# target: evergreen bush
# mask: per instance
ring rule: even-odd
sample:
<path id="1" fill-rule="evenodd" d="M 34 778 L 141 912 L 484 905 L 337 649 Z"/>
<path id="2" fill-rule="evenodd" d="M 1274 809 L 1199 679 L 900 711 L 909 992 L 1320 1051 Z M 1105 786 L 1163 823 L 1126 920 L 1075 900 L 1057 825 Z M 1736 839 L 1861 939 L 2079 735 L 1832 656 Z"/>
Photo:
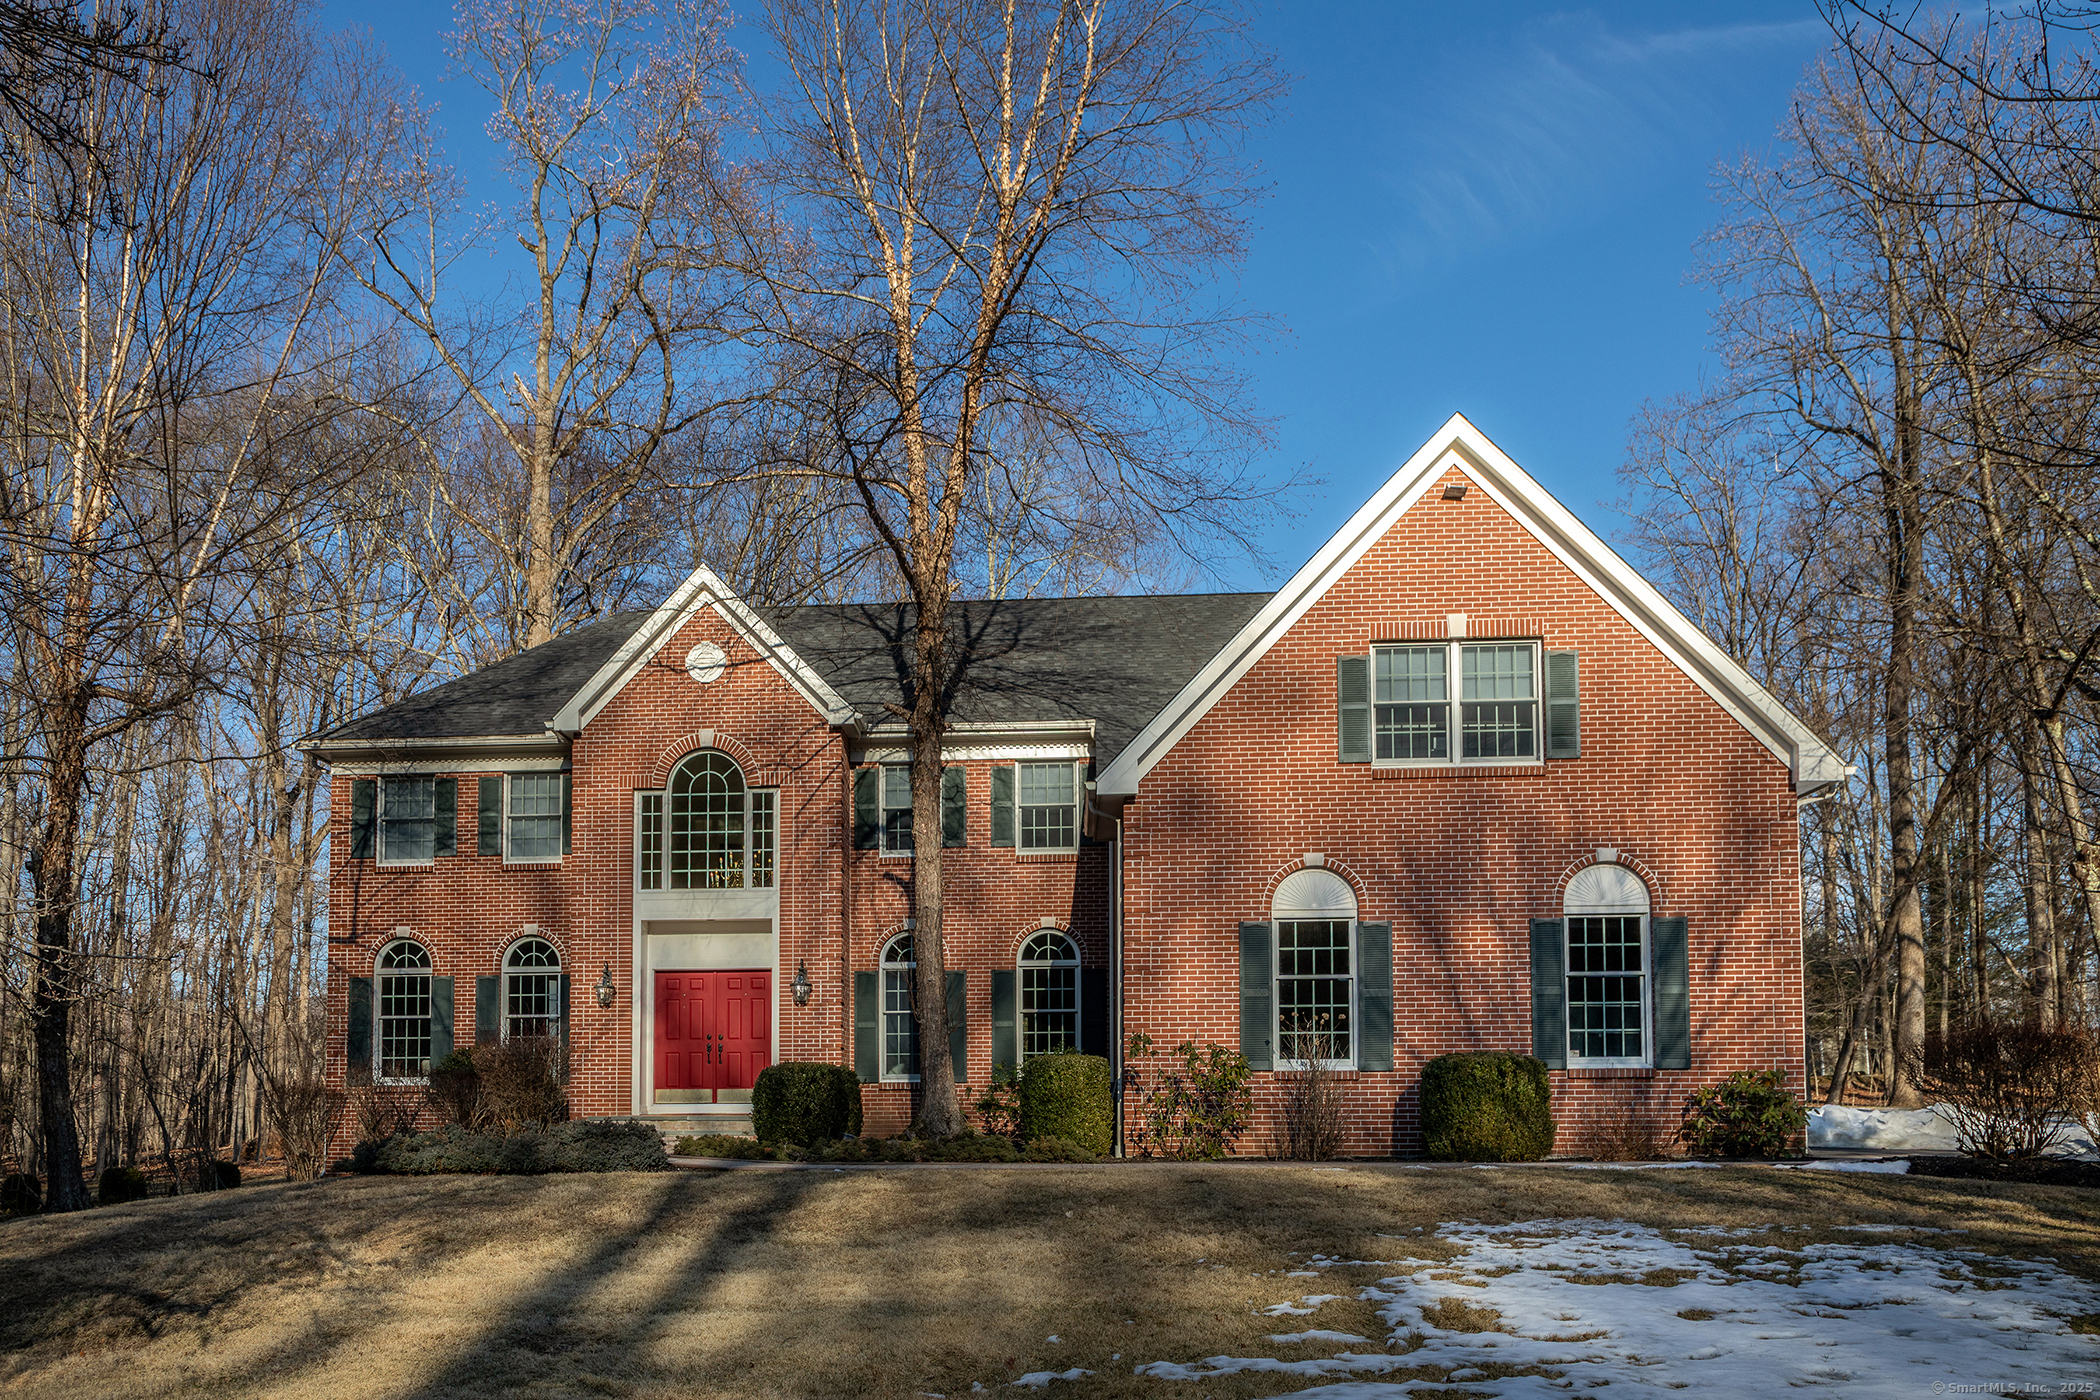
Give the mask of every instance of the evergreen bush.
<path id="1" fill-rule="evenodd" d="M 145 1198 L 149 1191 L 148 1179 L 138 1168 L 118 1166 L 105 1169 L 100 1175 L 97 1187 L 97 1201 L 104 1205 L 120 1204 Z"/>
<path id="2" fill-rule="evenodd" d="M 205 1170 L 208 1177 L 207 1189 L 222 1190 L 238 1188 L 242 1183 L 242 1174 L 237 1164 L 232 1161 L 213 1159 Z"/>
<path id="3" fill-rule="evenodd" d="M 1703 1088 L 1695 1092 L 1677 1136 L 1695 1155 L 1742 1158 L 1776 1158 L 1786 1153 L 1792 1136 L 1806 1128 L 1807 1113 L 1800 1101 L 1784 1087 L 1785 1071 L 1776 1069 L 1764 1071 L 1735 1071 L 1720 1085 Z"/>
<path id="4" fill-rule="evenodd" d="M 34 1174 L 17 1172 L 0 1179 L 0 1215 L 23 1216 L 35 1214 L 41 1210 L 43 1195 L 40 1181 Z"/>
<path id="5" fill-rule="evenodd" d="M 360 1144 L 355 1158 L 357 1171 L 402 1174 L 529 1174 L 668 1170 L 669 1166 L 660 1135 L 649 1125 L 635 1120 L 597 1120 L 566 1122 L 547 1130 L 502 1136 L 472 1133 L 454 1124 L 411 1135 L 397 1135 L 375 1144 Z"/>
<path id="6" fill-rule="evenodd" d="M 1554 1145 L 1555 1125 L 1550 1110 L 1550 1086 L 1545 1065 L 1534 1057 L 1507 1052 L 1463 1052 L 1437 1057 L 1424 1066 L 1420 1090 L 1421 1118 L 1427 1155 L 1434 1160 L 1475 1161 L 1535 1161 L 1544 1158 Z"/>
<path id="7" fill-rule="evenodd" d="M 1084 1163 L 1096 1161 L 1101 1155 L 1076 1142 L 1057 1136 L 1043 1136 L 1030 1141 L 1020 1157 L 1023 1161 L 1043 1163 Z"/>
<path id="8" fill-rule="evenodd" d="M 1104 1057 L 1073 1053 L 1039 1055 L 1026 1061 L 1020 1077 L 1019 1129 L 1024 1141 L 1056 1136 L 1078 1144 L 1097 1155 L 1110 1151 L 1113 1117 L 1110 1064 Z"/>
<path id="9" fill-rule="evenodd" d="M 752 1108 L 754 1132 L 762 1143 L 804 1146 L 860 1133 L 863 1115 L 859 1079 L 853 1070 L 844 1066 L 811 1062 L 785 1062 L 769 1066 L 759 1073 L 753 1092 Z"/>
<path id="10" fill-rule="evenodd" d="M 683 1136 L 678 1141 L 673 1155 L 684 1157 L 699 1157 L 734 1160 L 772 1160 L 775 1154 L 756 1138 L 716 1134 Z"/>

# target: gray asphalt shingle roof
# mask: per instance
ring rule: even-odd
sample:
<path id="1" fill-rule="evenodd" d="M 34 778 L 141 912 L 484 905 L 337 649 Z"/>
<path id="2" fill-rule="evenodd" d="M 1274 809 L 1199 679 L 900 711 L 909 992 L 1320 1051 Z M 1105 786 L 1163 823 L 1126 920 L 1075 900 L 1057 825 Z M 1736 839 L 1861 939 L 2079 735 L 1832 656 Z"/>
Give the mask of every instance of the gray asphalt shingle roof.
<path id="1" fill-rule="evenodd" d="M 958 604 L 952 654 L 957 666 L 947 712 L 955 720 L 997 722 L 1094 719 L 1097 762 L 1107 764 L 1272 595 L 1252 593 L 979 601 Z M 337 727 L 322 742 L 534 735 L 651 614 L 619 613 L 477 672 Z M 797 653 L 873 725 L 894 719 L 886 705 L 910 705 L 909 607 L 851 603 L 760 609 L 765 619 Z"/>

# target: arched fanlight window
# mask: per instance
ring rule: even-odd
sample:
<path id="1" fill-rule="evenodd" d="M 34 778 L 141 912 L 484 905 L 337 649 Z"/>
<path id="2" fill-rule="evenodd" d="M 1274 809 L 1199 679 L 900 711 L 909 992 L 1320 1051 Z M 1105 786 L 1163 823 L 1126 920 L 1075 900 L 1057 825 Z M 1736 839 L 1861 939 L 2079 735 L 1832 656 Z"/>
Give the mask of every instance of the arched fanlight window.
<path id="1" fill-rule="evenodd" d="M 1618 864 L 1595 864 L 1578 871 L 1566 887 L 1563 906 L 1567 945 L 1567 1008 L 1570 1062 L 1636 1066 L 1649 1063 L 1650 1043 L 1648 1028 L 1650 1010 L 1648 936 L 1650 901 L 1646 884 L 1631 870 Z"/>
<path id="2" fill-rule="evenodd" d="M 560 961 L 558 951 L 545 939 L 529 936 L 513 945 L 506 956 L 504 966 L 504 1014 L 502 1032 L 504 1039 L 534 1036 L 557 1036 L 560 1031 L 560 1007 L 559 1003 Z"/>
<path id="3" fill-rule="evenodd" d="M 640 817 L 640 886 L 646 890 L 711 890 L 770 887 L 774 884 L 775 844 L 775 793 L 769 789 L 748 789 L 742 769 L 725 753 L 705 749 L 689 756 L 673 771 L 663 793 L 642 794 Z"/>
<path id="4" fill-rule="evenodd" d="M 378 986 L 378 1024 L 376 1077 L 385 1081 L 426 1077 L 429 1073 L 432 1054 L 431 954 L 421 944 L 408 940 L 395 940 L 382 949 L 376 963 Z"/>
<path id="5" fill-rule="evenodd" d="M 1022 947 L 1019 959 L 1021 1030 L 1019 1053 L 1023 1061 L 1030 1056 L 1080 1048 L 1079 960 L 1076 946 L 1064 932 L 1046 929 L 1031 936 Z"/>
<path id="6" fill-rule="evenodd" d="M 881 961 L 882 1013 L 882 1078 L 904 1080 L 918 1079 L 920 1068 L 913 991 L 916 968 L 913 935 L 908 931 L 895 936 L 884 948 Z"/>
<path id="7" fill-rule="evenodd" d="M 1351 1063 L 1354 1054 L 1353 1021 L 1355 994 L 1354 938 L 1357 903 L 1352 885 L 1329 869 L 1310 867 L 1291 872 L 1279 885 L 1271 902 L 1277 941 L 1276 984 L 1279 1058 L 1288 1062 Z"/>

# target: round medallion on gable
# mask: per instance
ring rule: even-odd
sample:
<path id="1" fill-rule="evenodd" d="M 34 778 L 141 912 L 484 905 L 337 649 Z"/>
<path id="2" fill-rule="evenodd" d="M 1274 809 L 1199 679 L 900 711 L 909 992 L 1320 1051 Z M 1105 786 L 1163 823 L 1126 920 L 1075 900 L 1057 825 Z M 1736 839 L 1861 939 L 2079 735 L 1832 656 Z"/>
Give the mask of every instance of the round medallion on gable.
<path id="1" fill-rule="evenodd" d="M 698 684 L 707 685 L 720 678 L 726 668 L 727 658 L 726 653 L 718 644 L 703 641 L 695 645 L 686 655 L 685 668 L 690 677 Z"/>

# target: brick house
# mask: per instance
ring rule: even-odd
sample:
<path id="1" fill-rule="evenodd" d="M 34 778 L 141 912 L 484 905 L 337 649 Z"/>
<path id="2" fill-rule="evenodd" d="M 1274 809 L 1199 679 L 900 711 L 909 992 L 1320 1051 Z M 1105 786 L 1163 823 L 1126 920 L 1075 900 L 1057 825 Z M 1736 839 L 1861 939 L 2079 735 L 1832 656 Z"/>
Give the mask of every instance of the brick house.
<path id="1" fill-rule="evenodd" d="M 1742 1067 L 1803 1071 L 1797 804 L 1849 774 L 1842 761 L 1465 419 L 1454 416 L 1277 593 L 975 602 L 962 606 L 942 808 L 952 1054 L 967 1103 L 1000 1064 L 1067 1045 L 1115 1057 L 1130 1034 L 1238 1046 L 1256 1066 L 1257 1122 L 1240 1149 L 1269 1150 L 1287 1075 L 1317 1055 L 1342 1074 L 1351 1154 L 1419 1151 L 1415 1098 L 1421 1064 L 1454 1048 L 1528 1049 L 1551 1065 L 1565 1152 L 1595 1123 L 1632 1111 L 1670 1120 L 1690 1089 Z M 809 1058 L 858 1068 L 871 1134 L 909 1123 L 919 1050 L 909 1008 L 911 817 L 902 764 L 903 610 L 886 605 L 753 608 L 702 568 L 656 611 L 616 615 L 317 737 L 308 747 L 332 766 L 328 1072 L 413 1081 L 456 1044 L 540 1030 L 565 1039 L 575 1113 L 646 1117 L 681 1130 L 748 1130 L 750 1083 L 765 1063 Z"/>

